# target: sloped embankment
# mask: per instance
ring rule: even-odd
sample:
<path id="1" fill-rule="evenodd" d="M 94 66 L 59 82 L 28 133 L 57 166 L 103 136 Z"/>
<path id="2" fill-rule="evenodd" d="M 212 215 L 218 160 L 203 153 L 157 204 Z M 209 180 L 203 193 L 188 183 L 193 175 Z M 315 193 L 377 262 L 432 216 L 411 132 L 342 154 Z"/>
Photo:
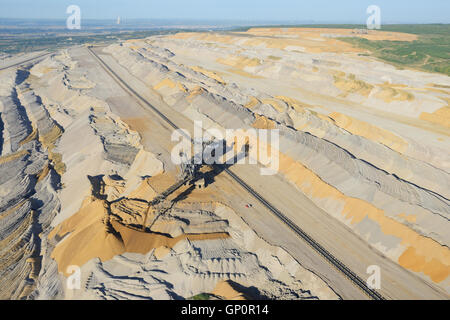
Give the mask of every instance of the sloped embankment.
<path id="1" fill-rule="evenodd" d="M 204 128 L 217 128 L 221 130 L 232 128 L 280 128 L 280 174 L 328 213 L 345 224 L 378 250 L 404 267 L 425 276 L 429 280 L 448 288 L 450 272 L 450 240 L 448 232 L 450 213 L 450 177 L 448 172 L 449 156 L 448 151 L 435 147 L 432 141 L 418 141 L 381 128 L 366 121 L 358 120 L 344 114 L 329 111 L 333 106 L 326 106 L 318 113 L 318 107 L 299 101 L 289 96 L 272 96 L 255 88 L 251 88 L 240 78 L 234 77 L 235 83 L 226 80 L 219 82 L 203 73 L 196 73 L 183 62 L 193 58 L 193 53 L 204 55 L 212 66 L 214 54 L 214 44 L 169 37 L 119 45 L 112 45 L 106 49 L 116 60 L 160 95 L 164 102 L 193 120 L 202 120 Z M 358 97 L 373 102 L 371 85 L 365 85 L 353 75 L 344 79 L 355 82 L 348 86 L 347 99 L 355 99 L 354 89 L 365 89 L 364 94 Z M 172 56 L 163 55 L 154 49 L 159 44 L 171 50 Z M 227 46 L 245 49 L 244 42 L 231 39 Z M 435 100 L 433 92 L 421 93 L 424 99 Z M 277 60 L 279 75 L 283 72 L 282 62 Z M 312 59 L 313 65 L 323 57 L 317 53 L 318 59 Z M 401 103 L 406 105 L 413 103 L 407 99 Z M 291 60 L 297 56 L 285 53 Z M 289 84 L 289 77 L 296 75 L 290 74 L 284 83 Z M 398 78 L 409 76 L 398 73 Z M 245 48 L 254 55 L 256 51 Z M 227 54 L 224 49 L 219 55 Z"/>
<path id="2" fill-rule="evenodd" d="M 45 238 L 49 228 L 51 221 L 59 209 L 60 204 L 56 192 L 59 187 L 59 176 L 55 169 L 59 165 L 50 158 L 51 151 L 45 141 L 55 143 L 58 138 L 58 134 L 52 136 L 51 132 L 58 131 L 59 127 L 51 119 L 45 109 L 37 100 L 25 98 L 22 94 L 23 71 L 2 73 L 1 114 L 3 126 L 2 135 L 3 147 L 0 159 L 0 283 L 1 289 L 0 294 L 2 299 L 25 299 L 31 297 L 36 288 L 42 268 L 43 260 L 47 259 L 45 253 L 49 246 Z M 33 95 L 31 91 L 26 95 Z"/>

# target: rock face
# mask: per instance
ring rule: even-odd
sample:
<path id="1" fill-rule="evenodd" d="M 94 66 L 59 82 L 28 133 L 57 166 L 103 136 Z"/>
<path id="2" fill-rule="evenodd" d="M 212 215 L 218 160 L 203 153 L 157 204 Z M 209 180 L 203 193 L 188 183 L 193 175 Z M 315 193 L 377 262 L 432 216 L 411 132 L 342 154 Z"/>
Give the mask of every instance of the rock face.
<path id="1" fill-rule="evenodd" d="M 45 236 L 49 231 L 50 223 L 59 210 L 60 204 L 57 194 L 59 186 L 59 177 L 55 170 L 56 165 L 51 159 L 51 150 L 48 145 L 55 142 L 57 135 L 52 136 L 51 132 L 59 131 L 59 127 L 54 123 L 39 100 L 29 88 L 24 87 L 21 79 L 23 71 L 3 74 L 1 103 L 2 133 L 2 150 L 0 160 L 0 262 L 1 286 L 0 299 L 20 299 L 27 298 L 33 295 L 38 285 L 40 275 L 47 262 L 46 251 L 52 248 L 51 244 L 46 241 Z M 58 291 L 57 285 L 52 288 L 54 296 Z M 22 96 L 23 90 L 28 91 Z"/>
<path id="2" fill-rule="evenodd" d="M 202 121 L 205 129 L 255 128 L 280 129 L 280 174 L 328 213 L 345 224 L 378 250 L 402 266 L 449 290 L 450 262 L 450 235 L 448 231 L 450 214 L 449 135 L 450 122 L 441 111 L 448 107 L 449 81 L 447 76 L 399 69 L 359 55 L 357 51 L 340 42 L 309 30 L 257 29 L 237 35 L 189 33 L 126 42 L 109 46 L 104 51 L 161 97 L 166 104 L 191 119 Z M 444 116 L 439 124 L 429 115 L 434 113 Z"/>

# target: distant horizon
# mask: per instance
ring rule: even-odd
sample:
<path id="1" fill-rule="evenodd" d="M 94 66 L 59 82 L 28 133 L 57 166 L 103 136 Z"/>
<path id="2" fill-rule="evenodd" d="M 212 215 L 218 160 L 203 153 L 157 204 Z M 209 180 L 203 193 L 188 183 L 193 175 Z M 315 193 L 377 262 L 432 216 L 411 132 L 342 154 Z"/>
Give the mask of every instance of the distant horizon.
<path id="1" fill-rule="evenodd" d="M 39 0 L 1 0 L 0 5 L 0 11 L 1 19 L 64 20 L 70 15 L 65 11 L 69 5 L 78 5 L 81 10 L 81 18 L 86 21 L 93 20 L 113 20 L 119 16 L 124 20 L 151 20 L 216 21 L 224 22 L 231 21 L 236 21 L 248 24 L 253 22 L 262 23 L 297 23 L 305 21 L 321 24 L 365 24 L 368 16 L 366 10 L 371 5 L 375 5 L 380 8 L 382 24 L 450 24 L 450 1 L 444 0 L 399 0 L 395 1 L 385 0 L 317 0 L 313 2 L 300 0 L 249 0 L 245 1 L 237 0 L 218 1 L 210 0 L 167 0 L 163 2 L 158 2 L 151 0 L 131 0 L 127 1 L 115 0 Z"/>
<path id="2" fill-rule="evenodd" d="M 328 25 L 364 25 L 365 23 L 354 21 L 329 21 L 301 20 L 297 21 L 287 20 L 252 20 L 230 19 L 215 19 L 179 18 L 127 18 L 120 15 L 114 18 L 82 18 L 82 21 L 95 22 L 115 22 L 119 16 L 121 20 L 121 24 L 125 24 L 128 22 L 141 22 L 146 23 L 157 22 L 180 23 L 178 22 L 191 23 L 207 23 L 211 24 L 218 23 L 237 23 L 245 25 L 259 24 L 268 25 L 319 25 L 323 24 Z M 2 20 L 30 22 L 58 22 L 65 23 L 66 19 L 60 18 L 28 18 L 6 17 L 0 17 L 0 23 Z M 382 23 L 382 25 L 445 25 L 450 24 L 450 22 L 417 22 L 409 21 L 401 22 L 390 21 Z"/>

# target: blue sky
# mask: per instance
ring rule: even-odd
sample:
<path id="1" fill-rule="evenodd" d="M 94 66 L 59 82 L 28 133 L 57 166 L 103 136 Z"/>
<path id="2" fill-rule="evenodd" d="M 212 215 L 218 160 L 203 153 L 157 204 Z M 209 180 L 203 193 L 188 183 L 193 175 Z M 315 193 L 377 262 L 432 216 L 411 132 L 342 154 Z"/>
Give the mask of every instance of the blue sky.
<path id="1" fill-rule="evenodd" d="M 120 16 L 124 19 L 146 18 L 151 19 L 160 18 L 193 19 L 233 20 L 296 21 L 337 22 L 346 22 L 365 23 L 367 18 L 366 9 L 369 5 L 374 4 L 380 6 L 382 23 L 450 23 L 450 0 L 315 0 L 220 0 L 127 0 L 0 0 L 0 18 L 42 18 L 67 19 L 66 9 L 68 5 L 74 4 L 80 6 L 83 19 L 110 19 Z"/>

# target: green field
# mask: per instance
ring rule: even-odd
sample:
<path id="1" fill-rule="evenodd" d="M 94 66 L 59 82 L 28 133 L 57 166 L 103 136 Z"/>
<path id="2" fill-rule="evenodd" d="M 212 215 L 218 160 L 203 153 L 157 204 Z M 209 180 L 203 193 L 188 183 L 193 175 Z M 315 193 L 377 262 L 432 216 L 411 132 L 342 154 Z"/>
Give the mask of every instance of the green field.
<path id="1" fill-rule="evenodd" d="M 371 41 L 359 38 L 342 38 L 340 39 L 361 48 L 369 50 L 375 57 L 391 63 L 399 67 L 409 67 L 422 70 L 442 73 L 450 76 L 450 25 L 394 25 L 381 27 L 383 31 L 392 31 L 410 33 L 418 35 L 418 40 L 412 42 L 400 41 Z"/>
<path id="2" fill-rule="evenodd" d="M 199 294 L 188 299 L 189 300 L 210 300 L 211 296 L 210 294 L 206 293 L 203 293 Z"/>
<path id="3" fill-rule="evenodd" d="M 380 59 L 393 64 L 400 68 L 407 67 L 428 71 L 442 73 L 450 76 L 450 24 L 403 24 L 401 25 L 381 25 L 381 31 L 403 32 L 418 35 L 418 40 L 412 42 L 402 41 L 371 41 L 359 38 L 338 38 L 342 40 L 360 48 L 366 49 L 370 51 L 372 55 Z M 316 24 L 312 25 L 297 25 L 272 26 L 270 27 L 300 28 L 298 27 L 311 28 L 332 28 L 355 29 L 365 29 L 366 25 L 344 24 Z M 242 32 L 250 28 L 241 28 Z M 258 25 L 256 28 L 263 27 Z"/>

